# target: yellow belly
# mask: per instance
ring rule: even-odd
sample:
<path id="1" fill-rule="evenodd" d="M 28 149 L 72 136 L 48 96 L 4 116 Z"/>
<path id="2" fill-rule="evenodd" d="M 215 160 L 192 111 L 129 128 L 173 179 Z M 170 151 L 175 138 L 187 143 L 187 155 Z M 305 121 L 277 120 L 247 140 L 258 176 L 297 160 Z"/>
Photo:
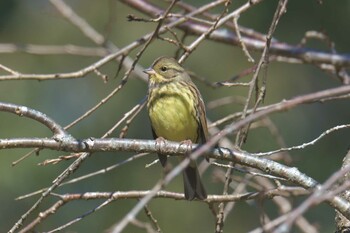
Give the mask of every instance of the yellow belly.
<path id="1" fill-rule="evenodd" d="M 171 95 L 169 96 L 164 96 L 155 100 L 152 105 L 149 109 L 149 115 L 151 120 L 152 126 L 155 132 L 158 137 L 163 137 L 168 140 L 175 141 L 191 140 L 192 142 L 196 143 L 198 138 L 198 124 L 194 117 L 195 111 L 194 106 L 187 102 L 185 98 L 182 98 L 176 95 Z"/>

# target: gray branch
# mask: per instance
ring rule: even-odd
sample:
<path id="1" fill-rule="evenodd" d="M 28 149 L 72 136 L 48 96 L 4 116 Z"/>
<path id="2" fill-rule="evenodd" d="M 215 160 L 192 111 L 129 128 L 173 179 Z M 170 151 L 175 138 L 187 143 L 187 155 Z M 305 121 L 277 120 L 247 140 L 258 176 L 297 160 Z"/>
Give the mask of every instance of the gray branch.
<path id="1" fill-rule="evenodd" d="M 309 48 L 301 47 L 297 45 L 292 45 L 274 40 L 271 41 L 270 50 L 270 54 L 290 58 L 301 59 L 304 63 L 319 64 L 329 64 L 338 67 L 350 67 L 350 54 L 342 54 L 322 51 Z M 119 0 L 122 2 L 137 10 L 146 14 L 152 17 L 156 17 L 161 14 L 164 10 L 147 1 L 133 0 Z M 211 33 L 211 34 L 207 39 L 237 46 L 240 46 L 241 42 L 239 37 L 232 31 L 225 29 L 220 29 Z M 176 26 L 187 33 L 198 36 L 202 35 L 208 30 L 210 26 L 202 24 L 192 20 L 189 21 Z M 249 50 L 259 51 L 262 52 L 265 47 L 265 40 L 261 40 L 261 38 L 242 36 L 242 41 Z M 169 19 L 171 22 L 173 19 Z"/>
<path id="2" fill-rule="evenodd" d="M 34 120 L 44 125 L 51 130 L 54 135 L 54 137 L 59 138 L 66 137 L 70 137 L 70 135 L 58 124 L 53 120 L 50 118 L 45 114 L 34 109 L 29 108 L 25 106 L 17 105 L 9 103 L 6 103 L 0 102 L 0 111 L 12 113 L 17 115 L 21 117 L 26 117 Z"/>
<path id="3" fill-rule="evenodd" d="M 172 155 L 185 154 L 188 150 L 188 146 L 186 145 L 168 141 L 161 145 L 157 144 L 154 140 L 146 140 L 124 139 L 115 138 L 101 139 L 91 139 L 73 140 L 59 141 L 54 139 L 44 138 L 32 138 L 30 139 L 22 138 L 16 139 L 0 139 L 0 148 L 28 148 L 35 147 L 58 150 L 58 151 L 81 152 L 108 152 L 115 151 L 138 152 L 142 152 L 159 153 Z M 256 168 L 269 174 L 282 177 L 307 189 L 314 188 L 318 188 L 318 184 L 315 180 L 301 172 L 296 167 L 289 167 L 269 159 L 253 156 L 246 152 L 235 149 L 219 148 L 207 151 L 204 155 L 211 158 L 229 161 L 254 168 Z M 335 208 L 345 216 L 350 218 L 350 203 L 340 197 L 336 196 L 327 201 L 332 206 Z M 194 145 L 195 147 L 199 145 Z"/>

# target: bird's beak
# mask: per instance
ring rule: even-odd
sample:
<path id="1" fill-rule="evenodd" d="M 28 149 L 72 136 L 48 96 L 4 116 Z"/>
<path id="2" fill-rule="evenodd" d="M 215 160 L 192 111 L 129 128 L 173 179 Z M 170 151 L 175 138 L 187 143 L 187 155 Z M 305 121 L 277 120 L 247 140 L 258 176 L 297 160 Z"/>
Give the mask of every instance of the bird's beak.
<path id="1" fill-rule="evenodd" d="M 157 73 L 151 68 L 146 68 L 148 69 L 143 70 L 143 72 L 149 75 L 153 75 Z"/>

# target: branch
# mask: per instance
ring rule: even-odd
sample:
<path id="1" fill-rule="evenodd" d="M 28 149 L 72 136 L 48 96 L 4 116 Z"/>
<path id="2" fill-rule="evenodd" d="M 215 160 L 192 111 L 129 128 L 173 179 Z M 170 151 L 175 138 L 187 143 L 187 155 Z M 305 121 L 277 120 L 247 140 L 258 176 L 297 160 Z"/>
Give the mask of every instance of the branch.
<path id="1" fill-rule="evenodd" d="M 335 222 L 336 224 L 337 233 L 345 232 L 349 231 L 350 227 L 350 222 L 349 218 L 344 217 L 342 214 L 337 211 L 336 212 Z M 346 169 L 345 168 L 350 166 L 350 148 L 349 148 L 347 153 L 343 160 L 342 169 Z M 349 180 L 350 172 L 347 172 L 343 177 L 338 180 L 340 180 L 339 183 L 344 183 L 349 182 Z M 348 188 L 347 190 L 346 190 L 340 194 L 341 196 L 342 197 L 347 200 L 350 201 L 350 193 Z"/>
<path id="2" fill-rule="evenodd" d="M 275 40 L 271 40 L 270 54 L 301 60 L 305 63 L 310 64 L 329 64 L 338 67 L 350 67 L 350 54 L 334 54 L 331 52 L 326 52 L 308 48 L 292 45 Z M 234 32 L 224 29 L 212 32 L 208 39 L 219 42 L 237 46 L 240 47 L 240 44 L 243 42 L 249 50 L 262 52 L 265 47 L 265 41 L 253 37 L 241 36 L 242 42 L 240 39 Z M 146 1 L 142 0 L 119 0 L 122 2 L 141 12 L 142 12 L 152 17 L 155 17 L 160 14 L 164 10 Z M 176 26 L 180 29 L 190 34 L 199 36 L 208 31 L 209 27 L 194 21 L 193 21 Z M 257 1 L 248 1 L 254 3 Z"/>
<path id="3" fill-rule="evenodd" d="M 25 44 L 14 44 L 0 43 L 0 53 L 4 54 L 9 53 L 23 53 L 39 55 L 56 55 L 63 54 L 68 55 L 91 56 L 95 56 L 102 57 L 106 55 L 107 53 L 106 49 L 102 48 L 92 47 L 86 47 L 69 44 L 65 45 L 47 45 Z"/>
<path id="4" fill-rule="evenodd" d="M 177 143 L 172 143 L 170 147 L 160 151 L 153 141 L 144 141 L 120 139 L 107 139 L 67 140 L 58 140 L 42 138 L 38 138 L 30 139 L 27 138 L 23 139 L 4 139 L 0 140 L 0 148 L 5 148 L 36 147 L 75 152 L 88 151 L 110 151 L 125 150 L 141 152 L 155 152 L 167 154 L 182 154 L 187 152 L 187 146 L 181 146 Z M 254 113 L 243 119 L 227 127 L 194 152 L 189 158 L 195 159 L 209 150 L 213 146 L 223 137 L 241 128 L 250 123 L 274 112 L 284 111 L 298 106 L 301 104 L 312 103 L 330 97 L 338 96 L 350 93 L 350 85 L 346 85 L 297 97 L 274 105 L 270 108 Z M 233 150 L 223 149 L 214 151 L 211 157 L 231 161 L 262 170 L 268 173 L 284 177 L 306 188 L 311 188 L 316 186 L 317 184 L 313 179 L 302 174 L 297 169 L 288 167 L 267 159 L 255 157 L 243 152 Z M 41 197 L 26 214 L 21 217 L 21 218 L 9 232 L 13 232 L 32 211 L 37 208 L 40 202 L 55 188 L 61 183 L 57 181 L 60 181 L 64 179 L 80 165 L 80 163 L 88 157 L 88 153 L 86 153 L 76 160 L 67 170 L 63 172 L 49 189 L 43 193 Z M 163 185 L 167 184 L 189 164 L 189 159 L 185 159 L 180 164 L 177 169 L 175 169 L 166 176 L 164 181 L 156 185 L 151 194 L 155 193 L 161 189 Z M 345 216 L 350 218 L 350 214 L 348 210 L 350 206 L 344 199 L 338 197 L 334 197 L 329 200 L 329 203 Z M 153 196 L 148 194 L 133 210 L 133 214 L 138 212 L 142 205 L 146 204 Z"/>
<path id="5" fill-rule="evenodd" d="M 306 142 L 300 145 L 289 147 L 285 147 L 275 150 L 267 152 L 254 153 L 253 155 L 258 156 L 267 156 L 278 153 L 283 152 L 295 150 L 303 149 L 309 146 L 313 145 L 324 137 L 336 131 L 343 129 L 350 128 L 350 124 L 346 124 L 342 125 L 339 125 L 331 128 L 325 131 L 320 135 L 316 138 L 309 142 Z"/>
<path id="6" fill-rule="evenodd" d="M 65 18 L 73 25 L 85 35 L 85 36 L 96 44 L 105 47 L 109 53 L 114 53 L 120 50 L 120 49 L 91 26 L 85 19 L 81 17 L 68 5 L 62 0 L 50 0 L 51 4 L 55 6 L 55 7 L 61 14 Z M 127 69 L 131 68 L 134 61 L 128 56 L 126 56 L 127 52 L 120 57 L 115 58 L 121 63 L 119 64 Z M 144 79 L 145 75 L 143 72 L 143 68 L 139 65 L 135 65 L 134 70 L 135 74 L 142 79 Z"/>
<path id="7" fill-rule="evenodd" d="M 107 139 L 89 139 L 62 143 L 51 139 L 10 139 L 0 140 L 0 148 L 21 148 L 34 143 L 33 147 L 38 147 L 41 145 L 46 148 L 77 152 L 90 151 L 88 152 L 107 151 L 150 152 L 173 155 L 186 154 L 189 148 L 185 145 L 180 143 L 168 141 L 160 146 L 153 140 L 140 140 L 128 139 L 111 138 Z M 250 155 L 249 153 L 234 149 L 218 148 L 204 153 L 208 157 L 220 160 L 224 160 L 255 168 L 270 174 L 283 177 L 292 182 L 308 189 L 316 187 L 317 183 L 316 181 L 297 170 L 296 168 L 283 165 L 271 160 Z M 330 200 L 331 205 L 337 208 L 344 215 L 350 217 L 350 213 L 348 213 L 348 208 L 350 208 L 350 204 L 345 202 L 342 198 L 335 197 Z"/>
<path id="8" fill-rule="evenodd" d="M 7 103 L 0 102 L 0 111 L 13 113 L 21 117 L 26 117 L 34 120 L 44 125 L 48 128 L 53 132 L 55 138 L 63 140 L 63 137 L 67 137 L 69 140 L 71 136 L 64 130 L 64 128 L 59 125 L 45 114 L 33 109 L 29 108 L 25 106 L 18 105 Z"/>
<path id="9" fill-rule="evenodd" d="M 82 69 L 74 72 L 50 74 L 23 74 L 18 72 L 7 75 L 0 75 L 0 81 L 9 80 L 42 80 L 65 79 L 81 78 L 89 73 L 93 72 L 97 69 L 101 67 L 114 59 L 129 53 L 136 48 L 145 43 L 153 36 L 153 32 L 145 35 L 139 39 L 133 42 L 121 49 L 116 52 L 114 52 L 107 56 L 94 63 L 89 66 Z M 182 18 L 174 21 L 161 27 L 157 33 L 160 34 L 167 32 L 167 28 L 172 28 L 187 21 L 189 19 L 185 17 L 190 17 L 205 11 L 226 1 L 227 0 L 218 0 L 215 2 L 209 3 L 186 15 Z"/>
<path id="10" fill-rule="evenodd" d="M 335 193 L 329 190 L 338 180 L 350 171 L 350 166 L 347 166 L 336 172 L 329 177 L 326 182 L 322 185 L 318 185 L 318 187 L 299 207 L 288 213 L 279 217 L 263 226 L 263 229 L 258 229 L 252 232 L 257 233 L 268 231 L 268 232 L 281 233 L 285 233 L 290 232 L 292 225 L 298 217 L 302 216 L 305 212 L 311 208 L 311 206 L 318 205 L 326 199 L 331 198 L 340 193 Z M 350 183 L 347 183 L 343 190 L 338 191 L 343 191 L 349 187 Z"/>
<path id="11" fill-rule="evenodd" d="M 24 228 L 23 228 L 21 232 L 29 232 L 42 222 L 45 219 L 56 213 L 59 209 L 69 202 L 79 200 L 91 200 L 106 199 L 112 201 L 116 201 L 124 199 L 138 199 L 147 195 L 151 192 L 146 190 L 144 191 L 128 191 L 106 192 L 96 192 L 74 193 L 60 195 L 58 194 L 52 194 L 57 197 L 61 198 L 49 208 L 47 210 L 43 211 L 30 223 Z M 271 198 L 277 196 L 287 196 L 285 197 L 305 195 L 310 193 L 304 189 L 296 187 L 280 187 L 274 189 L 274 188 L 257 192 L 247 192 L 239 194 L 227 195 L 208 195 L 207 199 L 203 201 L 209 204 L 220 202 L 231 202 L 253 200 L 255 199 L 260 200 L 266 198 Z M 183 193 L 179 193 L 166 191 L 158 191 L 154 197 L 158 199 L 161 198 L 165 199 L 180 200 L 186 201 L 185 197 Z M 74 223 L 82 219 L 92 213 L 98 209 L 94 209 L 94 211 L 90 211 L 70 222 Z M 194 201 L 198 201 L 196 198 Z"/>
<path id="12" fill-rule="evenodd" d="M 62 79 L 66 79 L 81 78 L 90 73 L 101 67 L 110 61 L 124 54 L 129 52 L 142 43 L 138 42 L 140 41 L 136 41 L 125 47 L 117 52 L 111 54 L 106 56 L 98 61 L 94 63 L 89 66 L 74 72 L 63 73 L 49 74 L 24 74 L 17 72 L 17 74 L 4 75 L 0 75 L 0 81 L 11 80 L 43 80 Z"/>

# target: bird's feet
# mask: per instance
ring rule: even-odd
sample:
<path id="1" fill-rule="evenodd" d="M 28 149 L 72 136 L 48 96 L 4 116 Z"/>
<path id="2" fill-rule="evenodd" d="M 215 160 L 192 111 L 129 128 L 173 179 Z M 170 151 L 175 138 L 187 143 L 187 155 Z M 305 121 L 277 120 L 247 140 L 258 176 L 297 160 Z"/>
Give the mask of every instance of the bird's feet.
<path id="1" fill-rule="evenodd" d="M 155 145 L 158 152 L 161 153 L 162 147 L 162 146 L 166 144 L 166 142 L 165 138 L 161 137 L 159 137 L 155 139 Z"/>
<path id="2" fill-rule="evenodd" d="M 185 141 L 180 142 L 180 146 L 184 145 L 186 146 L 186 150 L 185 155 L 187 155 L 191 154 L 192 150 L 192 146 L 193 144 L 191 140 L 183 140 Z"/>

